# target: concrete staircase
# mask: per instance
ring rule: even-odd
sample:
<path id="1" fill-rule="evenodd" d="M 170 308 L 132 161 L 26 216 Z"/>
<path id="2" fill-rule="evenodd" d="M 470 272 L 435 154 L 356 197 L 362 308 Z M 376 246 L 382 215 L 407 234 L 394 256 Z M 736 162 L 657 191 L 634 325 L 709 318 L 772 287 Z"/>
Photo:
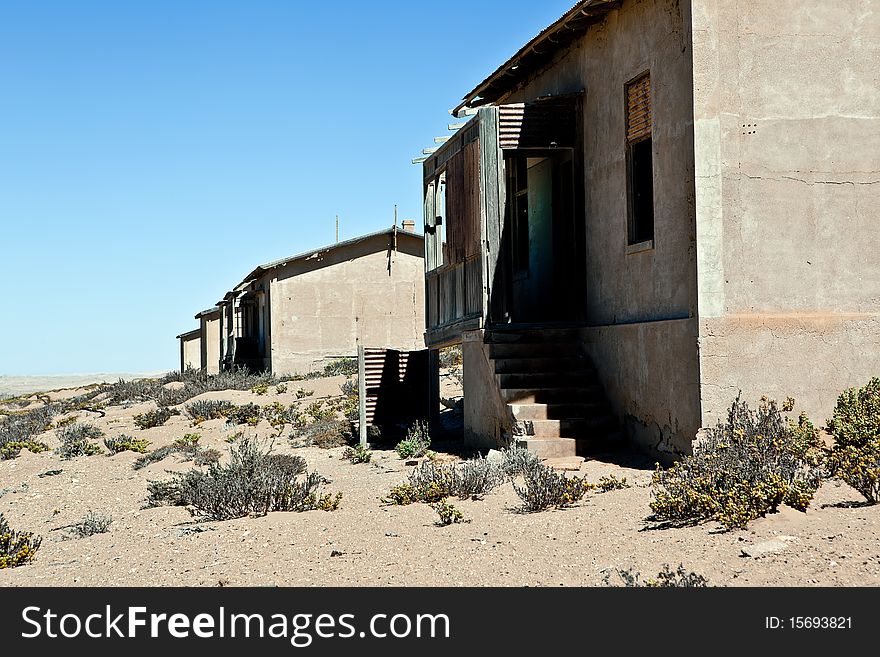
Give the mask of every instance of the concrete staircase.
<path id="1" fill-rule="evenodd" d="M 575 329 L 499 329 L 487 333 L 487 340 L 498 386 L 515 419 L 512 437 L 516 443 L 543 458 L 559 458 L 590 454 L 611 449 L 622 439 L 591 360 L 586 356 Z"/>

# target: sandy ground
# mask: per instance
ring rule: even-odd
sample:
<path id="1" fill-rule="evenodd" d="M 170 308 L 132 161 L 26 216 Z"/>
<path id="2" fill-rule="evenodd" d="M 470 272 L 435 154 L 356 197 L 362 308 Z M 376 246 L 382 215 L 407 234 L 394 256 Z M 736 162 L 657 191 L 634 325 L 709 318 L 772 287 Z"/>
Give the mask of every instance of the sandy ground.
<path id="1" fill-rule="evenodd" d="M 345 494 L 338 512 L 274 513 L 266 517 L 196 524 L 184 508 L 143 509 L 148 480 L 165 478 L 165 470 L 191 468 L 173 457 L 139 471 L 131 469 L 137 455 L 96 456 L 65 461 L 50 453 L 35 455 L 26 452 L 16 460 L 0 462 L 0 509 L 14 528 L 42 535 L 43 543 L 34 564 L 0 571 L 1 586 L 253 586 L 268 585 L 291 586 L 599 586 L 607 569 L 633 569 L 654 577 L 665 564 L 681 564 L 719 586 L 872 586 L 880 584 L 880 507 L 846 507 L 861 497 L 842 483 L 825 483 L 807 514 L 787 509 L 753 523 L 747 530 L 723 533 L 715 523 L 681 529 L 652 529 L 647 521 L 652 464 L 636 457 L 588 460 L 580 470 L 594 480 L 608 473 L 627 477 L 633 488 L 590 495 L 575 508 L 532 514 L 519 513 L 519 499 L 509 483 L 480 501 L 452 501 L 472 522 L 442 528 L 435 525 L 436 513 L 427 505 L 384 506 L 379 499 L 411 469 L 391 451 L 376 451 L 372 464 L 354 465 L 340 459 L 342 450 L 292 449 L 281 439 L 278 451 L 294 451 L 333 483 L 327 488 Z M 110 409 L 105 418 L 87 418 L 112 436 L 124 433 L 147 438 L 156 449 L 191 431 L 202 434 L 201 445 L 227 451 L 226 437 L 233 432 L 221 419 L 193 428 L 185 417 L 173 417 L 165 427 L 141 431 L 132 424 L 133 415 L 153 407 L 148 404 Z M 340 378 L 290 384 L 288 394 L 257 396 L 249 392 L 208 393 L 202 397 L 245 403 L 292 403 L 297 386 L 316 390 L 316 397 L 337 394 Z M 114 517 L 109 533 L 74 540 L 64 528 L 80 520 L 91 509 Z M 743 555 L 768 541 L 777 551 L 756 558 Z M 272 430 L 265 422 L 251 432 L 267 437 Z M 41 439 L 58 445 L 51 431 Z M 61 474 L 39 476 L 57 469 Z"/>
<path id="2" fill-rule="evenodd" d="M 17 396 L 43 391 L 56 390 L 102 383 L 113 383 L 121 379 L 130 380 L 140 378 L 158 377 L 166 373 L 152 372 L 150 373 L 107 373 L 37 376 L 16 376 L 0 375 L 0 395 Z"/>

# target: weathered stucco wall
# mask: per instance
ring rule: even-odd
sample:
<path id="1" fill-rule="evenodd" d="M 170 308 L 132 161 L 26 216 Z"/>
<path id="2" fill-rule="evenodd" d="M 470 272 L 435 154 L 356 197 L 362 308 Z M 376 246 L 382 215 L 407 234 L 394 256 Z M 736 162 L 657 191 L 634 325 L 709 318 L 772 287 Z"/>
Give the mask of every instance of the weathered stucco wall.
<path id="1" fill-rule="evenodd" d="M 622 426 L 637 446 L 664 461 L 672 460 L 676 455 L 690 453 L 692 442 L 701 426 L 699 366 L 696 344 L 698 327 L 696 319 L 688 319 L 582 329 L 582 334 L 587 351 L 601 376 L 607 396 Z"/>
<path id="2" fill-rule="evenodd" d="M 693 182 L 693 125 L 689 3 L 676 0 L 627 0 L 527 85 L 501 102 L 505 103 L 526 102 L 542 96 L 584 91 L 583 120 L 585 174 L 586 268 L 586 313 L 589 323 L 597 325 L 688 317 L 696 313 L 696 282 Z M 628 255 L 625 90 L 627 82 L 649 70 L 652 82 L 655 221 L 654 249 Z"/>
<path id="3" fill-rule="evenodd" d="M 397 252 L 388 248 L 389 237 L 381 236 L 338 252 L 328 252 L 320 258 L 297 262 L 269 273 L 271 350 L 272 371 L 277 374 L 304 372 L 320 368 L 327 357 L 356 356 L 358 345 L 415 350 L 424 348 L 424 288 L 423 241 L 400 234 Z"/>
<path id="4" fill-rule="evenodd" d="M 880 269 L 874 245 L 880 240 L 880 24 L 880 5 L 866 0 L 776 0 L 693 0 L 694 92 L 701 371 L 704 425 L 722 416 L 740 388 L 750 402 L 765 394 L 779 398 L 791 395 L 819 421 L 829 416 L 837 395 L 847 386 L 861 385 L 880 372 L 880 315 Z"/>
<path id="5" fill-rule="evenodd" d="M 181 367 L 182 373 L 188 369 L 199 369 L 200 365 L 201 351 L 201 341 L 198 333 L 190 333 L 180 337 Z"/>
<path id="6" fill-rule="evenodd" d="M 584 199 L 586 229 L 586 298 L 572 303 L 585 303 L 588 323 L 596 326 L 583 334 L 615 411 L 632 440 L 661 458 L 688 452 L 700 422 L 696 313 L 697 299 L 691 32 L 690 3 L 676 0 L 627 0 L 538 76 L 502 102 L 524 102 L 541 96 L 585 90 L 583 122 L 585 172 Z M 655 221 L 653 249 L 628 254 L 627 168 L 625 138 L 626 114 L 625 85 L 644 71 L 650 71 L 652 87 Z"/>
<path id="7" fill-rule="evenodd" d="M 200 317 L 201 330 L 201 343 L 200 366 L 207 374 L 214 375 L 219 373 L 220 349 L 220 311 L 213 314 Z"/>
<path id="8" fill-rule="evenodd" d="M 467 447 L 483 450 L 494 449 L 507 445 L 505 436 L 509 436 L 515 422 L 510 408 L 502 398 L 496 378 L 493 364 L 489 356 L 489 345 L 484 343 L 484 330 L 478 330 L 462 333 L 462 361 L 464 408 L 464 442 Z"/>

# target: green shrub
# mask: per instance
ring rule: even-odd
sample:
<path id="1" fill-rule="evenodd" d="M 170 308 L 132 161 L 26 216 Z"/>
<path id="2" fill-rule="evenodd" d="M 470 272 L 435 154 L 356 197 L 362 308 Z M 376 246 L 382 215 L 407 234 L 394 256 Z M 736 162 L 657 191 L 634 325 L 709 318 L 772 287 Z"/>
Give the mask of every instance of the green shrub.
<path id="1" fill-rule="evenodd" d="M 857 389 L 853 388 L 845 391 L 839 396 L 832 418 L 828 423 L 829 431 L 833 434 L 836 448 L 857 447 L 862 447 L 872 440 L 880 439 L 880 378 L 873 378 L 864 387 Z"/>
<path id="2" fill-rule="evenodd" d="M 408 429 L 407 436 L 396 445 L 395 450 L 401 459 L 416 458 L 423 457 L 430 447 L 431 443 L 429 432 L 428 424 L 421 421 L 417 421 Z"/>
<path id="3" fill-rule="evenodd" d="M 298 388 L 296 392 L 296 398 L 299 400 L 314 396 L 315 392 L 313 391 L 309 391 L 303 388 Z"/>
<path id="4" fill-rule="evenodd" d="M 11 529 L 4 515 L 0 512 L 0 569 L 22 566 L 33 561 L 42 539 L 28 532 L 19 532 Z"/>
<path id="5" fill-rule="evenodd" d="M 872 505 L 880 503 L 880 439 L 873 439 L 860 446 L 850 445 L 835 449 L 830 458 L 831 472 L 837 477 L 863 495 L 867 502 Z"/>
<path id="6" fill-rule="evenodd" d="M 166 408 L 158 408 L 158 409 L 134 416 L 133 420 L 136 426 L 143 430 L 162 426 L 172 417 L 180 414 L 178 410 Z"/>
<path id="7" fill-rule="evenodd" d="M 753 411 L 737 397 L 730 410 L 726 421 L 707 431 L 706 438 L 695 446 L 693 455 L 686 457 L 665 471 L 658 467 L 653 478 L 653 496 L 651 507 L 656 519 L 676 523 L 694 523 L 715 519 L 728 529 L 745 527 L 749 521 L 774 511 L 782 502 L 798 510 L 807 509 L 820 483 L 823 446 L 815 429 L 803 415 L 796 424 L 784 420 L 775 402 L 764 399 L 757 411 Z"/>
<path id="8" fill-rule="evenodd" d="M 44 452 L 49 450 L 48 444 L 31 440 L 26 441 L 10 441 L 0 444 L 0 460 L 10 460 L 18 457 L 22 450 L 26 449 L 35 454 Z"/>
<path id="9" fill-rule="evenodd" d="M 150 446 L 150 442 L 144 439 L 136 439 L 130 436 L 125 435 L 121 435 L 115 438 L 104 438 L 104 444 L 110 454 L 107 455 L 112 455 L 127 451 L 144 454 L 146 454 Z"/>
<path id="10" fill-rule="evenodd" d="M 571 506 L 583 498 L 586 493 L 596 487 L 580 477 L 568 477 L 563 474 L 543 465 L 529 468 L 524 472 L 524 487 L 514 484 L 514 489 L 523 503 L 523 510 L 530 512 L 536 512 L 551 508 L 563 508 Z"/>
<path id="11" fill-rule="evenodd" d="M 355 445 L 357 446 L 346 448 L 342 455 L 342 459 L 351 461 L 354 464 L 370 463 L 372 456 L 372 451 L 359 444 Z"/>
<path id="12" fill-rule="evenodd" d="M 625 587 L 680 588 L 704 588 L 708 586 L 708 580 L 699 574 L 685 571 L 684 566 L 680 564 L 676 571 L 671 570 L 667 563 L 657 577 L 642 581 L 641 574 L 632 570 L 614 570 Z M 614 586 L 611 582 L 611 573 L 605 573 L 604 582 L 606 586 Z"/>
<path id="13" fill-rule="evenodd" d="M 266 395 L 268 392 L 269 387 L 267 383 L 261 382 L 251 387 L 251 392 L 254 394 L 259 396 Z"/>
<path id="14" fill-rule="evenodd" d="M 604 492 L 609 492 L 615 490 L 620 490 L 630 488 L 626 478 L 619 479 L 613 475 L 601 477 L 595 486 L 597 488 Z"/>
<path id="15" fill-rule="evenodd" d="M 83 519 L 72 527 L 73 533 L 79 538 L 85 538 L 96 534 L 107 533 L 113 520 L 111 516 L 95 512 L 90 510 Z"/>
<path id="16" fill-rule="evenodd" d="M 182 437 L 175 440 L 172 445 L 173 447 L 182 448 L 196 447 L 201 439 L 201 434 L 192 433 L 190 434 L 186 434 Z"/>
<path id="17" fill-rule="evenodd" d="M 338 376 L 350 376 L 358 374 L 358 362 L 356 358 L 344 358 L 332 361 L 325 365 L 323 372 L 325 377 Z"/>
<path id="18" fill-rule="evenodd" d="M 448 526 L 452 524 L 471 522 L 465 519 L 464 515 L 461 511 L 445 500 L 443 500 L 438 503 L 431 506 L 438 513 L 438 519 L 435 524 L 439 526 Z"/>
<path id="19" fill-rule="evenodd" d="M 235 405 L 230 402 L 215 400 L 198 400 L 186 406 L 185 410 L 187 414 L 193 421 L 193 423 L 197 425 L 203 422 L 211 420 L 226 418 Z"/>
<path id="20" fill-rule="evenodd" d="M 62 445 L 54 451 L 64 459 L 70 459 L 85 456 L 93 456 L 103 452 L 99 445 L 89 441 L 104 438 L 104 432 L 96 426 L 82 423 L 75 423 L 55 431 Z"/>
<path id="21" fill-rule="evenodd" d="M 254 515 L 261 516 L 274 511 L 305 511 L 320 508 L 332 510 L 338 507 L 341 496 L 320 496 L 320 488 L 326 480 L 317 473 L 305 474 L 305 461 L 299 457 L 273 454 L 270 447 L 265 449 L 251 438 L 245 438 L 230 449 L 230 462 L 224 465 L 210 464 L 206 471 L 196 470 L 173 474 L 173 478 L 166 482 L 150 482 L 148 506 L 168 504 L 187 507 L 194 516 L 200 519 L 221 521 Z"/>
<path id="22" fill-rule="evenodd" d="M 275 391 L 277 395 L 281 395 L 287 393 L 288 389 L 288 387 L 286 383 L 282 383 L 277 385 L 276 386 Z"/>
<path id="23" fill-rule="evenodd" d="M 172 445 L 159 448 L 137 459 L 133 464 L 133 470 L 139 470 L 154 463 L 159 462 L 172 455 L 178 454 L 182 456 L 184 461 L 191 461 L 195 459 L 202 450 L 197 445 Z"/>
<path id="24" fill-rule="evenodd" d="M 240 406 L 232 405 L 226 412 L 227 421 L 233 425 L 243 425 L 256 426 L 259 422 L 261 418 L 262 412 L 260 407 L 252 403 Z"/>

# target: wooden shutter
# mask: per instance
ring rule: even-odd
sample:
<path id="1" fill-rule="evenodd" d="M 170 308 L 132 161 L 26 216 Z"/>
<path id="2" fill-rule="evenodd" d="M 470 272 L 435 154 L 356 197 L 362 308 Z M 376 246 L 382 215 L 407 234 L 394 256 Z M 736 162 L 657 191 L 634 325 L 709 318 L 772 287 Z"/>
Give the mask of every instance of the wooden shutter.
<path id="1" fill-rule="evenodd" d="M 627 107 L 626 121 L 627 129 L 627 142 L 632 143 L 651 136 L 652 128 L 652 115 L 650 75 L 646 74 L 626 85 Z"/>

